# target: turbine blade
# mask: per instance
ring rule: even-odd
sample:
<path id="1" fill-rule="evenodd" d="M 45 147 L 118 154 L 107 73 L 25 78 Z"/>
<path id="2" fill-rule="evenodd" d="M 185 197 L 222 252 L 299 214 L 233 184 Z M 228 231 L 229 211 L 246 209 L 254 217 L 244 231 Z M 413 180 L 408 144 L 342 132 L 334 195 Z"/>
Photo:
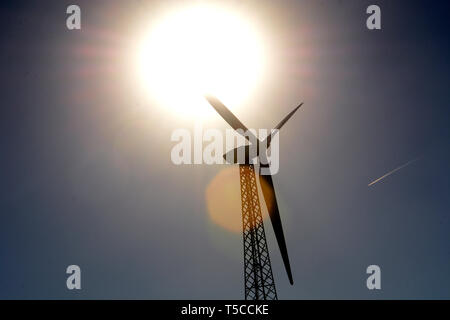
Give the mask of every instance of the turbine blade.
<path id="1" fill-rule="evenodd" d="M 269 214 L 270 219 L 273 227 L 276 238 L 280 251 L 282 258 L 289 280 L 290 284 L 293 285 L 293 279 L 286 244 L 279 211 L 276 198 L 272 179 L 272 175 L 263 175 L 259 175 L 261 187 Z M 269 207 L 270 203 L 272 204 L 270 209 Z"/>
<path id="2" fill-rule="evenodd" d="M 253 141 L 258 142 L 258 140 L 238 118 L 216 97 L 208 94 L 205 98 L 211 105 L 228 124 L 235 130 L 242 129 L 248 135 L 243 135 L 246 139 L 252 142 L 251 138 Z"/>
<path id="3" fill-rule="evenodd" d="M 303 104 L 303 102 L 302 102 L 292 111 L 286 116 L 282 120 L 274 129 L 280 130 L 281 128 L 293 115 Z M 268 150 L 269 146 L 270 148 L 271 141 L 274 134 L 271 133 L 271 134 L 267 136 L 267 137 L 263 143 L 263 145 L 266 145 Z"/>
<path id="4" fill-rule="evenodd" d="M 274 128 L 280 130 L 281 128 L 293 115 L 303 104 L 303 102 L 301 103 L 292 111 Z"/>

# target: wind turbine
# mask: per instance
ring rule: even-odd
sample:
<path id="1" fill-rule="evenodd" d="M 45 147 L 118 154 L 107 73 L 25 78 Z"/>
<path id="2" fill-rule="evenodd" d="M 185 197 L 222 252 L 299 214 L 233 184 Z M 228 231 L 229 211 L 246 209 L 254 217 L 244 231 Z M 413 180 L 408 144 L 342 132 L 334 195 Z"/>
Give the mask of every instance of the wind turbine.
<path id="1" fill-rule="evenodd" d="M 256 183 L 254 183 L 254 168 L 250 161 L 250 145 L 245 145 L 234 149 L 225 154 L 224 159 L 229 160 L 231 155 L 237 164 L 238 154 L 243 151 L 245 155 L 245 163 L 240 163 L 241 183 L 241 194 L 244 236 L 244 267 L 246 298 L 259 299 L 277 298 L 265 236 L 261 215 L 258 194 L 248 186 L 256 190 Z M 257 139 L 237 117 L 216 97 L 209 95 L 204 97 L 231 127 L 246 138 L 251 143 L 257 143 L 256 154 L 260 164 L 258 175 L 271 222 L 290 284 L 293 285 L 293 280 L 286 243 L 271 174 L 260 174 L 264 167 L 270 173 L 270 165 L 267 160 L 267 153 L 273 138 L 281 128 L 303 104 L 302 102 L 282 120 L 267 137 L 263 142 Z M 260 145 L 267 146 L 265 150 Z M 252 195 L 253 199 L 248 196 L 248 193 Z M 263 185 L 269 186 L 264 189 Z"/>

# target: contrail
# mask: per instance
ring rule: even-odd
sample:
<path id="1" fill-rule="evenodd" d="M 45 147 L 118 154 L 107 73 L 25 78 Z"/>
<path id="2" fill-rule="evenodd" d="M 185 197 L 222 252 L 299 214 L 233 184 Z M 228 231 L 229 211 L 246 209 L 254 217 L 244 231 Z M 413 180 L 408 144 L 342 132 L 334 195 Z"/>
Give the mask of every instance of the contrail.
<path id="1" fill-rule="evenodd" d="M 369 187 L 380 181 L 390 175 L 401 169 L 418 160 L 420 158 L 416 158 L 412 160 L 411 160 L 404 164 L 396 168 L 389 172 L 377 179 L 368 184 Z"/>

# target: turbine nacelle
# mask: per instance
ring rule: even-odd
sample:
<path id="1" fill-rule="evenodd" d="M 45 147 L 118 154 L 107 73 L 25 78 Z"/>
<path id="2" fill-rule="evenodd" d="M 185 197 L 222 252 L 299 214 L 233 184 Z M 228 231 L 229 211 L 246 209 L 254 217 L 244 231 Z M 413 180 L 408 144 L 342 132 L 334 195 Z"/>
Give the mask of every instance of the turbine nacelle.
<path id="1" fill-rule="evenodd" d="M 264 142 L 258 141 L 256 145 L 246 145 L 235 148 L 222 155 L 225 161 L 230 164 L 253 164 L 268 165 L 270 161 L 268 155 L 267 157 L 268 148 L 261 144 Z"/>

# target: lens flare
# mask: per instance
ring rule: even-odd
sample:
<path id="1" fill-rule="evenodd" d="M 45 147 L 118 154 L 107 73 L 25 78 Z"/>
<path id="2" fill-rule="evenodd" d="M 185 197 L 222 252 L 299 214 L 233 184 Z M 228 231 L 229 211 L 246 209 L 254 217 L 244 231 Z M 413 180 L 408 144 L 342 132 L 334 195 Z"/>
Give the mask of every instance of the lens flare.
<path id="1" fill-rule="evenodd" d="M 208 185 L 205 194 L 207 209 L 212 222 L 225 229 L 232 232 L 242 232 L 242 222 L 241 203 L 240 182 L 239 171 L 237 166 L 231 166 L 219 172 Z M 264 199 L 260 193 L 259 198 L 261 205 L 261 210 L 266 212 Z M 271 209 L 273 202 L 272 198 L 267 205 Z M 264 183 L 260 188 L 270 188 L 270 186 Z M 263 214 L 263 219 L 268 216 Z M 257 175 L 255 179 L 259 180 Z"/>

